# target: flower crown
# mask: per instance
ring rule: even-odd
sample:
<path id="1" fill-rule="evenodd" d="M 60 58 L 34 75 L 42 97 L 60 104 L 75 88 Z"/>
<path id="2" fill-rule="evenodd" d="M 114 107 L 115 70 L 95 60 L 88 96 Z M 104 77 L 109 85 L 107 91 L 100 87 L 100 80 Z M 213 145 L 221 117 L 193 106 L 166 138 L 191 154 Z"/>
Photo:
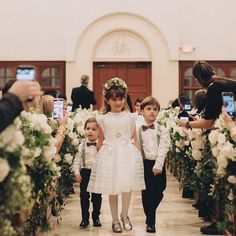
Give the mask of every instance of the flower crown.
<path id="1" fill-rule="evenodd" d="M 104 84 L 103 93 L 104 97 L 108 92 L 109 90 L 113 89 L 122 88 L 124 90 L 125 94 L 126 95 L 127 95 L 128 89 L 126 83 L 121 79 L 117 77 L 113 78 L 109 80 Z"/>

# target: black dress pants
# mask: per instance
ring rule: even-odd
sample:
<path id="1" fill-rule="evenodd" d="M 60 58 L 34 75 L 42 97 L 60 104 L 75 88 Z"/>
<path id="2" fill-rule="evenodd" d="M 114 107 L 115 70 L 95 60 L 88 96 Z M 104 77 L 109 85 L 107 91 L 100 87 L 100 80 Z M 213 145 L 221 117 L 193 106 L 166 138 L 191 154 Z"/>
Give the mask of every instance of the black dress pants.
<path id="1" fill-rule="evenodd" d="M 163 191 L 165 190 L 166 186 L 166 175 L 165 166 L 164 166 L 161 174 L 154 176 L 152 170 L 155 163 L 155 161 L 151 160 L 144 160 L 144 174 L 146 189 L 142 191 L 142 200 L 144 212 L 146 216 L 146 224 L 149 225 L 155 225 L 156 217 L 156 210 L 163 197 Z"/>
<path id="2" fill-rule="evenodd" d="M 82 219 L 85 220 L 89 220 L 89 213 L 90 197 L 90 193 L 88 192 L 87 191 L 87 187 L 89 182 L 91 171 L 91 169 L 82 168 L 80 172 L 82 179 L 81 183 L 80 184 L 80 198 L 82 215 Z M 93 203 L 93 207 L 92 216 L 93 221 L 99 219 L 100 212 L 102 199 L 101 194 L 93 193 L 91 193 L 91 201 Z"/>

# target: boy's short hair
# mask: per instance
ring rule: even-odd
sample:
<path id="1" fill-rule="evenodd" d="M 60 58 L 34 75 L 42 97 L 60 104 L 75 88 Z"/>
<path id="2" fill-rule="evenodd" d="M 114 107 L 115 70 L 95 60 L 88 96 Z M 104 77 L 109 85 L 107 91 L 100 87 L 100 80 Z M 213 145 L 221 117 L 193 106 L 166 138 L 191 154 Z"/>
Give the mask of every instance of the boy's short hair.
<path id="1" fill-rule="evenodd" d="M 135 105 L 138 103 L 140 103 L 144 100 L 141 98 L 137 98 L 135 101 Z"/>
<path id="2" fill-rule="evenodd" d="M 142 111 L 146 106 L 150 105 L 158 107 L 157 108 L 159 112 L 160 110 L 160 105 L 158 101 L 154 97 L 150 96 L 147 97 L 142 101 L 140 107 Z"/>
<path id="3" fill-rule="evenodd" d="M 87 119 L 84 125 L 84 129 L 86 129 L 88 123 L 96 123 L 97 127 L 98 125 L 97 121 L 95 117 L 90 117 L 92 118 Z"/>

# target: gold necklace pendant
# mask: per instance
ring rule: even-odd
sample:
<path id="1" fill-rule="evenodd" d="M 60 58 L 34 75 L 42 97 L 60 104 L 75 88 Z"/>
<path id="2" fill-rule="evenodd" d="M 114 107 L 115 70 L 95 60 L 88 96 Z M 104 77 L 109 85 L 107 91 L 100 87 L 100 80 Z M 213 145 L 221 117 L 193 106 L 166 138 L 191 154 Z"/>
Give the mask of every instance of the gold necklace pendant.
<path id="1" fill-rule="evenodd" d="M 116 134 L 116 138 L 120 138 L 121 136 L 121 135 L 118 131 Z"/>

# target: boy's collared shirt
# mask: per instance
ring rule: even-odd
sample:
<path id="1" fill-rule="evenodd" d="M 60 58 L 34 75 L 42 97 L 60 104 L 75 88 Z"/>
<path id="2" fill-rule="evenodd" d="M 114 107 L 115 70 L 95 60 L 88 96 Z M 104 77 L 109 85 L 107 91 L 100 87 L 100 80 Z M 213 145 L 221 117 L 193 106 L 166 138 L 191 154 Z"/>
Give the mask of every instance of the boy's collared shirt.
<path id="1" fill-rule="evenodd" d="M 76 175 L 80 174 L 80 170 L 83 168 L 89 169 L 93 169 L 92 168 L 97 156 L 97 149 L 95 145 L 89 145 L 88 147 L 87 143 L 94 143 L 86 139 L 85 143 L 86 141 L 85 146 L 83 141 L 80 145 L 79 144 L 78 151 L 74 159 L 73 165 L 72 167 L 75 174 Z M 84 164 L 83 161 L 82 154 L 83 150 L 84 147 L 85 149 L 85 162 Z M 85 164 L 85 167 L 84 165 Z"/>
<path id="2" fill-rule="evenodd" d="M 155 165 L 152 167 L 154 168 L 162 170 L 164 163 L 166 157 L 169 150 L 170 144 L 170 139 L 169 130 L 166 128 L 155 123 L 154 124 L 154 129 L 146 129 L 144 132 L 142 129 L 142 135 L 143 145 L 142 145 L 145 156 L 145 159 L 150 160 L 155 160 Z M 148 126 L 151 124 L 147 125 L 145 121 L 144 121 L 143 125 Z"/>

